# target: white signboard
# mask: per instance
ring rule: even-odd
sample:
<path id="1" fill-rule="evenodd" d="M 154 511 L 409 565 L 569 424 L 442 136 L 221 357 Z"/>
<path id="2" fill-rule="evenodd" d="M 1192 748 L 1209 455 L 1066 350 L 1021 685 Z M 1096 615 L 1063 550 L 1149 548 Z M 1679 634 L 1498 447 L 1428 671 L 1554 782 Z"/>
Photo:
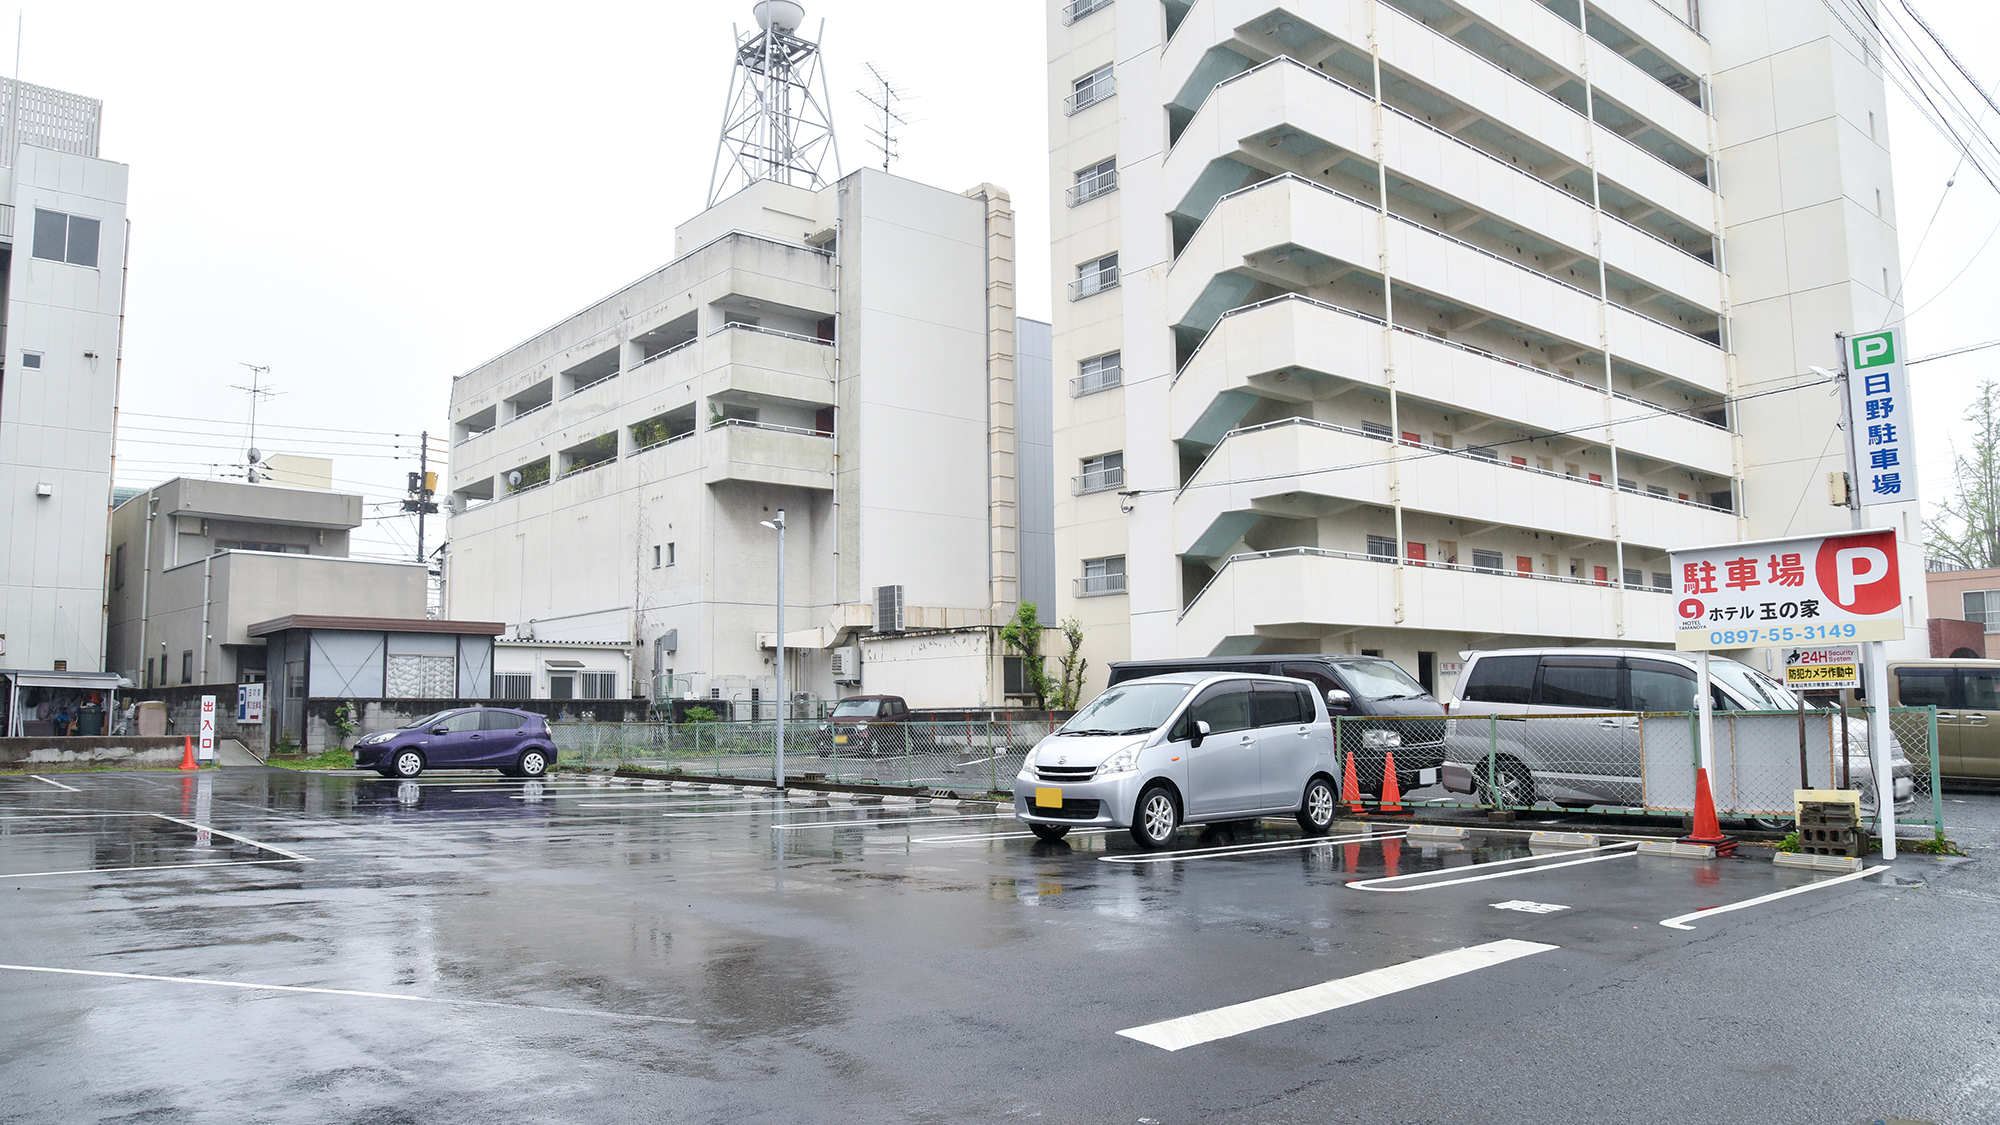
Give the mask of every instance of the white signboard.
<path id="1" fill-rule="evenodd" d="M 1861 663 L 1858 644 L 1784 649 L 1784 681 L 1788 687 L 1800 690 L 1827 690 L 1859 688 Z"/>
<path id="2" fill-rule="evenodd" d="M 1910 400 L 1907 394 L 1899 333 L 1891 329 L 1846 338 L 1850 414 L 1848 430 L 1854 451 L 1857 478 L 1854 484 L 1860 506 L 1913 501 L 1916 494 L 1916 469 Z"/>
<path id="3" fill-rule="evenodd" d="M 216 719 L 216 698 L 211 695 L 203 695 L 201 699 L 198 745 L 200 762 L 212 761 L 214 754 Z"/>
<path id="4" fill-rule="evenodd" d="M 264 685 L 260 683 L 238 684 L 237 717 L 238 724 L 259 724 L 263 723 Z"/>
<path id="5" fill-rule="evenodd" d="M 1903 638 L 1902 593 L 1894 531 L 1867 530 L 1816 537 L 1739 543 L 1671 552 L 1677 594 L 1676 649 L 1710 650 L 1836 642 L 1897 640 Z"/>

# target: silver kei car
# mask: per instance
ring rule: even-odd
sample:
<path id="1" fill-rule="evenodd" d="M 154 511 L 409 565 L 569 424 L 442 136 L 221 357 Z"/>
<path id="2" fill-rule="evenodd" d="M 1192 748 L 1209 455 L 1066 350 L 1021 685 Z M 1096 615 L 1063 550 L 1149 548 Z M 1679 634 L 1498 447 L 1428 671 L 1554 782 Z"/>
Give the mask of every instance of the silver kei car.
<path id="1" fill-rule="evenodd" d="M 1325 703 L 1305 681 L 1266 675 L 1179 673 L 1126 681 L 1106 690 L 1029 753 L 1015 784 L 1015 815 L 1044 840 L 1057 840 L 1076 827 L 1128 828 L 1138 846 L 1153 850 L 1169 843 L 1182 823 L 1207 823 L 1294 814 L 1305 833 L 1319 835 L 1331 829 L 1337 801 L 1335 746 Z"/>

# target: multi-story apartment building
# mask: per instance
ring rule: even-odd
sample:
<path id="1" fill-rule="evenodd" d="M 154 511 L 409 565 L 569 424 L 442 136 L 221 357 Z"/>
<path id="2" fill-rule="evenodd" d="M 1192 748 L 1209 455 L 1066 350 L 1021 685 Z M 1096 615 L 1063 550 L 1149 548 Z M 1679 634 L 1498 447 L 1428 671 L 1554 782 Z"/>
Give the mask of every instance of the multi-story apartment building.
<path id="1" fill-rule="evenodd" d="M 1672 548 L 1847 528 L 1849 512 L 1828 506 L 1825 473 L 1843 469 L 1836 398 L 1807 369 L 1838 365 L 1835 332 L 1876 329 L 1901 317 L 1883 82 L 1879 67 L 1817 0 L 1748 0 L 1699 6 L 1688 0 L 1081 0 L 1049 6 L 1052 205 L 1055 273 L 1056 466 L 1075 480 L 1056 505 L 1063 611 L 1083 618 L 1094 668 L 1126 656 L 1294 650 L 1385 653 L 1444 692 L 1460 649 L 1516 643 L 1668 643 L 1675 603 L 1666 555 Z M 1921 575 L 1914 488 L 1907 503 L 1869 511 L 1904 536 L 1904 574 Z M 1911 579 L 1912 644 L 1922 646 L 1922 582 Z"/>
<path id="2" fill-rule="evenodd" d="M 0 596 L 0 667 L 95 672 L 103 666 L 107 518 L 110 506 L 114 426 L 117 404 L 125 267 L 127 166 L 98 158 L 100 101 L 52 89 L 0 78 L 0 315 Z"/>
<path id="3" fill-rule="evenodd" d="M 883 675 L 916 676 L 960 703 L 1000 702 L 1003 667 L 992 633 L 1019 604 L 1021 528 L 1048 534 L 1048 511 L 1024 513 L 1018 496 L 1011 212 L 1006 194 L 988 185 L 958 194 L 867 169 L 816 190 L 760 179 L 676 228 L 676 260 L 455 380 L 451 398 L 453 449 L 444 613 L 507 622 L 510 638 L 636 643 L 631 675 L 608 693 L 712 697 L 740 704 L 775 700 L 776 515 L 785 513 L 787 691 L 821 697 L 910 686 L 878 680 L 861 648 L 931 633 L 884 656 Z"/>

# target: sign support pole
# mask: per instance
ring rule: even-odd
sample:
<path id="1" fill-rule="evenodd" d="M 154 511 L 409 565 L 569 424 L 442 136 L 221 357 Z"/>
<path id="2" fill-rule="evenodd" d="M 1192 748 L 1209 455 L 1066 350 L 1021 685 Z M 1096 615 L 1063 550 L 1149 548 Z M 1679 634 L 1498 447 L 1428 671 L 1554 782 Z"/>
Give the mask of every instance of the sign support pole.
<path id="1" fill-rule="evenodd" d="M 1866 666 L 1868 703 L 1870 714 L 1868 729 L 1873 776 L 1875 782 L 1878 826 L 1883 858 L 1890 861 L 1896 858 L 1895 786 L 1890 763 L 1889 742 L 1888 678 L 1885 643 L 1871 640 L 1867 646 Z"/>
<path id="2" fill-rule="evenodd" d="M 1698 722 L 1697 731 L 1700 768 L 1713 772 L 1714 766 L 1713 721 L 1713 706 L 1709 652 L 1704 649 L 1696 654 L 1697 674 L 1697 702 Z"/>

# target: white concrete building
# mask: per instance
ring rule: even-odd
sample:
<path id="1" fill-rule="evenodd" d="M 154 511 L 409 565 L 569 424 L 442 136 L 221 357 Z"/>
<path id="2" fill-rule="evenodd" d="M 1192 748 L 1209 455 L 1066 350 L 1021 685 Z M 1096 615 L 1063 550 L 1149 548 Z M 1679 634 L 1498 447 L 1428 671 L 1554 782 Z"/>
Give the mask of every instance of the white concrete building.
<path id="1" fill-rule="evenodd" d="M 1006 193 L 988 185 L 958 194 L 866 169 L 816 191 L 767 180 L 754 183 L 677 228 L 676 260 L 455 380 L 451 400 L 453 449 L 444 615 L 499 620 L 517 640 L 617 642 L 635 646 L 621 694 L 713 697 L 737 703 L 775 700 L 776 533 L 760 525 L 785 511 L 788 690 L 825 698 L 864 690 L 867 662 L 855 660 L 863 635 L 988 629 L 1011 618 L 1020 597 L 1022 505 L 1018 495 L 1011 211 Z M 999 703 L 997 659 L 937 704 Z"/>
<path id="2" fill-rule="evenodd" d="M 106 556 L 124 293 L 127 166 L 98 158 L 100 101 L 52 89 L 0 78 L 0 274 L 4 298 L 0 353 L 0 663 L 20 668 L 98 671 L 103 660 Z"/>
<path id="3" fill-rule="evenodd" d="M 1063 611 L 1085 620 L 1095 687 L 1112 659 L 1258 651 L 1383 652 L 1444 693 L 1460 649 L 1508 644 L 1669 642 L 1674 603 L 1666 553 L 1678 547 L 1847 528 L 1849 512 L 1827 505 L 1825 473 L 1844 468 L 1828 389 L 1793 390 L 1811 365 L 1838 366 L 1834 334 L 1895 323 L 1898 262 L 1882 72 L 1817 0 L 1737 0 L 1697 7 L 1689 0 L 1051 0 L 1048 11 L 1055 327 L 1056 416 L 1057 544 Z M 1912 471 L 1908 503 L 1869 512 L 1903 534 L 1915 646 L 1925 617 Z"/>

